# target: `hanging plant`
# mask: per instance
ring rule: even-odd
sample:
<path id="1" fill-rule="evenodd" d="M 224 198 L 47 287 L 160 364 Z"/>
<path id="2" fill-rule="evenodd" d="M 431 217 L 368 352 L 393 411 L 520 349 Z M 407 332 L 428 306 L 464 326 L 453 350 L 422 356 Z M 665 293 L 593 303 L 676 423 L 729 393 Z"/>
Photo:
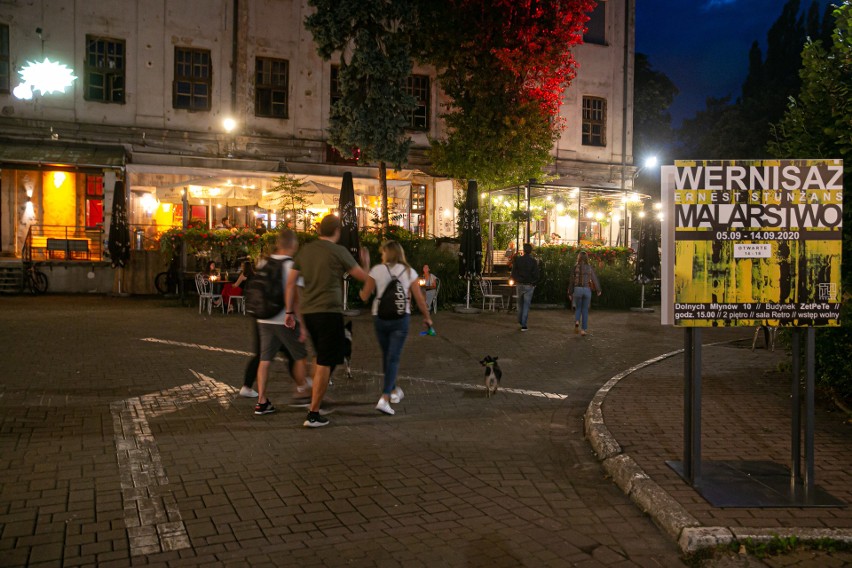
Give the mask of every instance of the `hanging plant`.
<path id="1" fill-rule="evenodd" d="M 527 211 L 518 209 L 511 212 L 511 217 L 513 221 L 520 222 L 525 222 L 529 219 L 529 215 Z"/>
<path id="2" fill-rule="evenodd" d="M 602 196 L 598 196 L 591 199 L 588 203 L 588 207 L 595 212 L 599 212 L 605 215 L 609 214 L 611 210 L 612 206 L 612 201 Z"/>

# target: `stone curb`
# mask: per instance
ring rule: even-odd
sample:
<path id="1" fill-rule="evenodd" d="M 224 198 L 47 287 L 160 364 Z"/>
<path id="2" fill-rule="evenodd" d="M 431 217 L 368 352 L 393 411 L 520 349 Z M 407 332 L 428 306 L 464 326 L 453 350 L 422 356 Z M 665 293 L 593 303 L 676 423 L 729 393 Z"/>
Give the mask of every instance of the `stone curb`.
<path id="1" fill-rule="evenodd" d="M 626 370 L 609 379 L 597 392 L 588 406 L 584 416 L 584 432 L 605 471 L 619 488 L 668 535 L 675 541 L 683 554 L 691 555 L 702 550 L 731 544 L 732 542 L 750 539 L 756 542 L 767 542 L 777 537 L 786 538 L 794 536 L 802 542 L 815 542 L 826 538 L 852 544 L 852 530 L 844 529 L 716 527 L 705 527 L 645 472 L 630 455 L 623 453 L 623 449 L 607 427 L 603 415 L 602 406 L 608 394 L 618 382 L 636 371 L 683 352 L 679 349 L 645 361 Z"/>

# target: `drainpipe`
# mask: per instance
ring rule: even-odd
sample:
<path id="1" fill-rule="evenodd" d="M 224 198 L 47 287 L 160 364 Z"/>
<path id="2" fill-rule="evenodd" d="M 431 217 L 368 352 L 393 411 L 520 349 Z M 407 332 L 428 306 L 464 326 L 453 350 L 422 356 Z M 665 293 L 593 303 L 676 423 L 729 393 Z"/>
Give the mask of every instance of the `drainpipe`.
<path id="1" fill-rule="evenodd" d="M 238 30 L 239 24 L 238 20 L 239 14 L 239 0 L 233 0 L 233 24 L 232 47 L 232 68 L 231 91 L 231 115 L 235 117 L 237 102 L 237 83 L 238 51 Z"/>
<path id="2" fill-rule="evenodd" d="M 629 75 L 630 24 L 631 4 L 631 0 L 625 0 L 624 44 L 623 53 L 623 85 L 622 126 L 621 149 L 621 187 L 622 191 L 626 196 L 625 171 L 627 165 L 626 160 L 628 101 Z M 624 223 L 624 246 L 629 246 L 629 233 L 628 220 L 625 216 Z"/>

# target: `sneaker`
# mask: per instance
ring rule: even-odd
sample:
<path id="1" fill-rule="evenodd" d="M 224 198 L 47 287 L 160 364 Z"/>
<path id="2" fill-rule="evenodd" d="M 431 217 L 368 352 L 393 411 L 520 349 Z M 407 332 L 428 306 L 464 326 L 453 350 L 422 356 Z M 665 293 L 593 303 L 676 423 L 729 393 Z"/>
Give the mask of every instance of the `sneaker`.
<path id="1" fill-rule="evenodd" d="M 271 400 L 267 399 L 266 403 L 259 403 L 255 405 L 254 413 L 257 415 L 261 415 L 273 413 L 276 411 L 275 407 L 272 405 Z"/>
<path id="2" fill-rule="evenodd" d="M 375 408 L 381 412 L 390 415 L 394 415 L 395 413 L 394 409 L 391 407 L 389 402 L 383 397 L 381 397 L 378 402 Z"/>
<path id="3" fill-rule="evenodd" d="M 303 426 L 311 428 L 315 428 L 325 426 L 329 424 L 329 420 L 323 417 L 320 412 L 309 412 Z"/>
<path id="4" fill-rule="evenodd" d="M 526 326 L 521 326 L 520 331 L 524 332 L 528 330 L 528 327 Z"/>
<path id="5" fill-rule="evenodd" d="M 239 396 L 249 398 L 258 398 L 258 392 L 251 388 L 244 385 L 239 392 Z"/>
<path id="6" fill-rule="evenodd" d="M 400 387 L 396 387 L 392 392 L 390 396 L 390 402 L 396 404 L 400 402 L 404 397 L 404 393 Z"/>

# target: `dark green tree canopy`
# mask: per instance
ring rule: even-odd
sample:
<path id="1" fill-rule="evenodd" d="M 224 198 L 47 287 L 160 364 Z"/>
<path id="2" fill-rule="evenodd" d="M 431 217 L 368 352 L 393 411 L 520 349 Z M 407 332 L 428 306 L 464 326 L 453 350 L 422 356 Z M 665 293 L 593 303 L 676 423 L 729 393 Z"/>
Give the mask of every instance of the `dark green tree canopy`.
<path id="1" fill-rule="evenodd" d="M 360 159 L 368 162 L 381 161 L 400 167 L 407 157 L 410 141 L 404 134 L 408 116 L 416 102 L 406 91 L 406 84 L 412 68 L 411 36 L 418 24 L 415 0 L 309 0 L 309 4 L 317 11 L 306 18 L 306 28 L 313 34 L 318 53 L 327 61 L 336 53 L 340 53 L 338 80 L 340 98 L 332 107 L 328 141 L 342 154 L 350 157 L 357 149 Z"/>

